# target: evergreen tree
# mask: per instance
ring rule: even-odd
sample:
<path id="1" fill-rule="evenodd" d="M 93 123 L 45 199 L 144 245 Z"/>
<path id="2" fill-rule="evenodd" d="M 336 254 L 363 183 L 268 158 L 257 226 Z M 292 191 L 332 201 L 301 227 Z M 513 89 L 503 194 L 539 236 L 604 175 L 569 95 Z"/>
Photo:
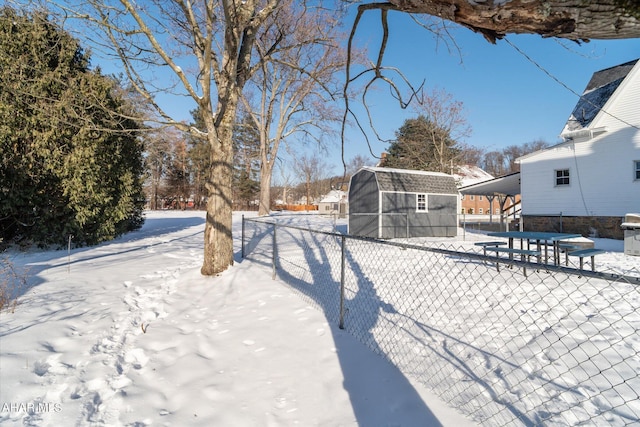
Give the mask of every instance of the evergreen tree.
<path id="1" fill-rule="evenodd" d="M 244 115 L 239 119 L 234 128 L 233 145 L 234 143 L 234 161 L 233 190 L 234 204 L 236 208 L 249 209 L 251 202 L 257 199 L 260 190 L 260 186 L 258 178 L 260 167 L 260 138 L 259 131 L 249 115 Z"/>
<path id="2" fill-rule="evenodd" d="M 189 146 L 189 158 L 191 166 L 192 184 L 194 199 L 194 208 L 200 209 L 205 207 L 207 190 L 206 187 L 207 178 L 211 163 L 211 147 L 206 138 L 197 136 L 193 134 L 189 134 L 188 138 Z M 201 131 L 205 133 L 206 127 L 199 108 L 191 111 L 194 122 L 192 125 Z"/>
<path id="3" fill-rule="evenodd" d="M 383 164 L 384 167 L 442 172 L 450 173 L 451 163 L 459 153 L 456 141 L 452 139 L 450 135 L 446 129 L 439 127 L 426 117 L 421 115 L 413 119 L 407 119 L 396 133 L 396 140 L 391 144 Z"/>
<path id="4" fill-rule="evenodd" d="M 6 241 L 36 242 L 41 245 L 64 244 L 71 234 L 75 244 L 93 244 L 113 238 L 142 225 L 142 145 L 135 130 L 139 128 L 134 111 L 116 81 L 89 69 L 89 56 L 84 53 L 76 40 L 51 22 L 45 12 L 23 13 L 6 6 L 0 9 L 0 235 Z"/>

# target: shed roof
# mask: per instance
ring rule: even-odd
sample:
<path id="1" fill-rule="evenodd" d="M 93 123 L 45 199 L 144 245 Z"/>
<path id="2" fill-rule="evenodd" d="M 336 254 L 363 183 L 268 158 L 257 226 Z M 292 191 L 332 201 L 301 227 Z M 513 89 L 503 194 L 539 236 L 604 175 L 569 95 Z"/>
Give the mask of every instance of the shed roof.
<path id="1" fill-rule="evenodd" d="M 376 176 L 380 191 L 418 193 L 443 194 L 457 194 L 458 192 L 454 177 L 445 173 L 411 170 L 375 167 L 366 167 L 362 169 L 372 171 Z"/>

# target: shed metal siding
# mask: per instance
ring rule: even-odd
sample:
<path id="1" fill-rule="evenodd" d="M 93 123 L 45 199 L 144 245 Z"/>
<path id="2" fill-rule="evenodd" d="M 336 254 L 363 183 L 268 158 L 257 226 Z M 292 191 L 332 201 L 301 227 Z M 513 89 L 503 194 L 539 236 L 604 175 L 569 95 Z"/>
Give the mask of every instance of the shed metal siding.
<path id="1" fill-rule="evenodd" d="M 379 193 L 375 173 L 366 170 L 362 170 L 354 174 L 351 179 L 349 191 L 349 233 L 354 235 L 377 238 L 378 237 L 379 220 L 378 216 L 379 204 Z"/>
<path id="2" fill-rule="evenodd" d="M 436 236 L 440 237 L 457 235 L 457 217 L 459 197 L 454 178 L 447 174 L 375 168 L 361 170 L 352 176 L 349 192 L 350 211 L 349 220 L 349 234 L 378 238 L 398 238 Z M 428 212 L 417 212 L 417 194 L 427 194 Z"/>

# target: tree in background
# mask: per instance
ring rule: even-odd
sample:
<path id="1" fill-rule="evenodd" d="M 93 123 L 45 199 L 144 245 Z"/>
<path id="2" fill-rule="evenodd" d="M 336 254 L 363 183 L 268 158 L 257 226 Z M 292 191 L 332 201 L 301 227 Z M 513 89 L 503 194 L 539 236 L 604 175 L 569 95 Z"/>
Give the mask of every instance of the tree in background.
<path id="1" fill-rule="evenodd" d="M 536 140 L 531 142 L 523 144 L 519 146 L 515 145 L 508 146 L 500 151 L 493 151 L 485 153 L 478 164 L 486 172 L 496 177 L 520 171 L 520 166 L 516 161 L 518 158 L 536 151 L 549 147 L 550 144 L 542 140 Z"/>
<path id="2" fill-rule="evenodd" d="M 296 169 L 303 182 L 305 190 L 305 200 L 307 205 L 312 204 L 315 199 L 322 194 L 329 191 L 328 185 L 322 186 L 323 181 L 327 184 L 327 178 L 330 174 L 330 167 L 324 159 L 317 153 L 300 156 L 296 159 Z"/>
<path id="3" fill-rule="evenodd" d="M 6 6 L 0 9 L 0 228 L 4 241 L 36 242 L 42 245 L 65 244 L 71 236 L 76 245 L 92 244 L 111 239 L 142 224 L 143 195 L 141 178 L 143 173 L 142 146 L 137 130 L 141 128 L 140 117 L 115 81 L 89 69 L 89 59 L 75 39 L 57 27 L 44 12 L 23 13 Z"/>
<path id="4" fill-rule="evenodd" d="M 187 144 L 181 134 L 176 133 L 175 138 L 171 138 L 171 156 L 167 166 L 167 180 L 166 197 L 173 208 L 185 210 L 188 206 L 191 194 L 191 166 L 187 148 Z"/>
<path id="5" fill-rule="evenodd" d="M 412 105 L 418 114 L 427 118 L 430 125 L 424 128 L 427 133 L 425 134 L 433 156 L 432 169 L 434 171 L 451 173 L 453 164 L 459 164 L 462 145 L 463 141 L 471 135 L 471 128 L 467 121 L 463 103 L 454 99 L 453 95 L 442 89 L 435 88 L 430 92 L 423 92 Z"/>
<path id="6" fill-rule="evenodd" d="M 439 127 L 427 117 L 422 115 L 412 119 L 407 119 L 396 133 L 396 140 L 391 143 L 387 154 L 382 163 L 382 167 L 443 172 L 450 172 L 451 161 L 457 157 L 459 153 L 456 143 L 451 137 L 447 129 Z"/>
<path id="7" fill-rule="evenodd" d="M 171 155 L 171 144 L 165 136 L 163 132 L 154 132 L 147 135 L 145 142 L 145 168 L 147 176 L 146 187 L 147 200 L 149 201 L 149 207 L 154 210 L 164 207 L 161 200 L 165 198 L 163 187 L 166 179 L 167 167 L 170 161 Z"/>
<path id="8" fill-rule="evenodd" d="M 320 142 L 322 136 L 330 133 L 329 123 L 341 120 L 333 99 L 341 90 L 341 82 L 338 72 L 342 71 L 346 62 L 346 53 L 341 45 L 339 13 L 319 7 L 312 8 L 301 2 L 287 0 L 280 2 L 280 6 L 268 20 L 264 31 L 257 39 L 256 48 L 263 57 L 269 56 L 269 61 L 263 61 L 248 85 L 253 89 L 253 97 L 245 96 L 243 101 L 259 132 L 260 150 L 260 190 L 259 215 L 268 215 L 271 207 L 271 181 L 281 143 L 295 136 L 298 140 L 311 139 Z"/>
<path id="9" fill-rule="evenodd" d="M 234 205 L 241 209 L 251 209 L 253 203 L 259 197 L 260 187 L 259 179 L 260 163 L 260 134 L 254 122 L 248 114 L 243 114 L 236 124 L 234 132 L 234 183 L 233 187 L 234 197 Z"/>

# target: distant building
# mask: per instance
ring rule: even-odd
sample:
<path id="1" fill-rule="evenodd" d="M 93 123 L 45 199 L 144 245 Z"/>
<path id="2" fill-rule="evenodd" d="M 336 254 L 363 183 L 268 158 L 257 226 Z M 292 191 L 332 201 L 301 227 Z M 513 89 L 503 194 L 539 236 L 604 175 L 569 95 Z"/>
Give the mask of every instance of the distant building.
<path id="1" fill-rule="evenodd" d="M 328 194 L 323 197 L 318 203 L 318 208 L 319 214 L 334 214 L 345 215 L 348 213 L 347 192 L 340 190 L 331 190 Z"/>

